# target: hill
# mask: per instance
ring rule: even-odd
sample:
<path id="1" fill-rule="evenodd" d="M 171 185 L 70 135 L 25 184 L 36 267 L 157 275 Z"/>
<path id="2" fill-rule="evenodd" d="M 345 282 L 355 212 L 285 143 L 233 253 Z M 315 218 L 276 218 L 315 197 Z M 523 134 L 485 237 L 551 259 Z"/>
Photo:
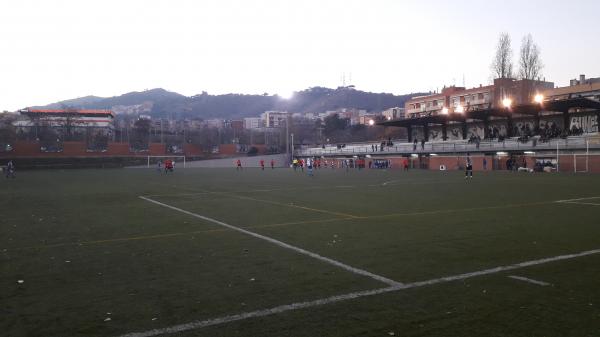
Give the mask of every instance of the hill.
<path id="1" fill-rule="evenodd" d="M 69 107 L 84 106 L 93 104 L 104 99 L 105 98 L 90 95 L 88 96 L 72 99 L 59 102 L 50 104 L 43 107 L 50 109 L 59 109 L 67 106 Z"/>
<path id="2" fill-rule="evenodd" d="M 352 87 L 341 87 L 334 89 L 319 87 L 315 87 L 296 92 L 293 98 L 286 100 L 276 95 L 256 95 L 234 94 L 210 95 L 205 92 L 191 97 L 185 96 L 159 88 L 140 92 L 132 92 L 117 96 L 105 98 L 90 96 L 53 103 L 42 108 L 54 108 L 65 107 L 93 109 L 110 109 L 117 107 L 143 105 L 150 106 L 148 113 L 154 116 L 165 116 L 195 118 L 239 118 L 257 116 L 265 111 L 272 110 L 295 112 L 322 112 L 344 108 L 355 108 L 375 112 L 396 106 L 403 107 L 406 100 L 417 94 L 401 95 L 395 95 L 387 93 L 374 93 L 357 90 Z"/>

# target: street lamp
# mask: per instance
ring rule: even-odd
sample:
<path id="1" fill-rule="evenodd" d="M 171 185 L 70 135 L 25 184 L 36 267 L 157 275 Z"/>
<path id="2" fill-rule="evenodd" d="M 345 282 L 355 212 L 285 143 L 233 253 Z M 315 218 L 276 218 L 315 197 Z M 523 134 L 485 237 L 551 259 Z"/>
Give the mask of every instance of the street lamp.
<path id="1" fill-rule="evenodd" d="M 373 126 L 375 123 L 376 122 L 372 119 L 370 119 L 368 123 L 370 125 L 368 126 Z"/>
<path id="2" fill-rule="evenodd" d="M 502 101 L 503 106 L 508 109 L 509 108 L 512 106 L 512 99 L 508 98 L 504 98 Z"/>
<path id="3" fill-rule="evenodd" d="M 447 107 L 443 107 L 441 111 L 442 114 L 447 115 L 449 113 L 449 109 Z"/>
<path id="4" fill-rule="evenodd" d="M 541 94 L 537 94 L 536 96 L 535 94 L 534 101 L 535 103 L 542 104 L 544 100 L 544 96 Z"/>
<path id="5" fill-rule="evenodd" d="M 459 105 L 455 107 L 454 111 L 457 113 L 462 113 L 460 114 L 464 113 L 464 107 L 461 105 Z"/>

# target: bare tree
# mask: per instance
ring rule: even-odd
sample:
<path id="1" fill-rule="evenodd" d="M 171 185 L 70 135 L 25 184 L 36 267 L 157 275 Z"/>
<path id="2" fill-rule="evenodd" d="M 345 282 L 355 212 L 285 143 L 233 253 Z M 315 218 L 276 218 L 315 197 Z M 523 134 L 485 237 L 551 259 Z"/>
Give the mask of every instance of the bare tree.
<path id="1" fill-rule="evenodd" d="M 513 54 L 511 46 L 511 39 L 508 33 L 502 33 L 500 36 L 496 52 L 492 66 L 493 75 L 497 78 L 513 78 L 513 65 L 512 60 Z"/>
<path id="2" fill-rule="evenodd" d="M 519 62 L 520 69 L 519 70 L 519 76 L 521 79 L 534 80 L 538 80 L 542 77 L 541 71 L 543 67 L 540 56 L 540 49 L 533 41 L 531 34 L 527 34 L 523 39 L 520 51 Z"/>

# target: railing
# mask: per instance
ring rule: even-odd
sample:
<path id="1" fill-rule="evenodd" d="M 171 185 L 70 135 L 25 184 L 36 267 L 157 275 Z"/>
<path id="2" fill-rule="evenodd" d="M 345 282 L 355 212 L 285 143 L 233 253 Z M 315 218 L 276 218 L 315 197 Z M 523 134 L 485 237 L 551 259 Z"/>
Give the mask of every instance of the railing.
<path id="1" fill-rule="evenodd" d="M 469 142 L 465 140 L 438 142 L 428 142 L 424 144 L 401 143 L 381 148 L 380 144 L 370 143 L 348 145 L 342 148 L 333 148 L 335 147 L 299 149 L 295 151 L 295 155 L 306 156 L 366 155 L 391 154 L 415 154 L 479 152 L 522 151 L 550 151 L 558 149 L 563 150 L 600 150 L 600 142 L 596 141 L 591 141 L 586 137 L 582 136 L 580 137 L 569 137 L 565 139 L 553 139 L 546 142 L 542 142 L 538 139 L 534 138 L 526 142 L 519 141 L 517 138 L 512 138 L 501 141 L 482 141 L 478 144 Z"/>
<path id="2" fill-rule="evenodd" d="M 406 112 L 406 114 L 410 114 L 419 113 L 425 112 L 425 109 L 423 108 L 417 108 L 413 109 L 408 109 L 404 112 Z"/>

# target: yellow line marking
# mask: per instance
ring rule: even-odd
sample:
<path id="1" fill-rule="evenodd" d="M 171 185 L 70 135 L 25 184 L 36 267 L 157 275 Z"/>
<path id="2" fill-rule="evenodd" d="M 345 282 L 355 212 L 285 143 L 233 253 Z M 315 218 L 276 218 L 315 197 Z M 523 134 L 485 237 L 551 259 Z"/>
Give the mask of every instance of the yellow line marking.
<path id="1" fill-rule="evenodd" d="M 219 193 L 219 194 L 234 198 L 245 200 L 249 200 L 282 206 L 295 208 L 312 211 L 316 212 L 330 214 L 350 218 L 360 218 L 360 216 L 353 215 L 339 212 L 318 209 L 300 205 L 290 204 L 267 200 L 252 198 L 252 197 L 232 195 L 228 193 Z"/>
<path id="2" fill-rule="evenodd" d="M 255 229 L 277 227 L 282 227 L 294 225 L 323 223 L 327 223 L 350 220 L 374 219 L 379 218 L 407 216 L 427 215 L 449 213 L 466 212 L 490 209 L 499 209 L 523 207 L 556 203 L 553 200 L 548 202 L 541 202 L 482 207 L 428 211 L 418 212 L 396 213 L 380 215 L 366 216 L 352 216 L 346 215 L 342 217 L 338 218 L 321 219 L 302 221 L 280 223 L 243 227 L 249 229 Z M 86 241 L 69 243 L 63 243 L 40 246 L 34 246 L 14 248 L 9 248 L 9 250 L 20 250 L 37 249 L 54 248 L 70 246 L 81 246 L 120 242 L 157 239 L 198 234 L 204 234 L 231 231 L 228 229 L 222 228 L 214 229 L 186 232 L 181 232 L 162 234 L 143 236 L 139 236 L 120 238 L 101 240 Z M 317 210 L 326 213 L 332 213 L 328 211 Z"/>
<path id="3" fill-rule="evenodd" d="M 386 217 L 407 216 L 428 215 L 449 213 L 462 212 L 466 212 L 482 210 L 514 208 L 532 206 L 548 204 L 554 203 L 552 200 L 547 202 L 538 202 L 518 204 L 512 204 L 497 206 L 491 206 L 468 208 L 450 209 L 442 210 L 426 211 L 418 212 L 396 213 L 359 217 L 359 219 L 384 218 Z"/>
<path id="4" fill-rule="evenodd" d="M 213 229 L 185 232 L 180 232 L 142 236 L 138 236 L 119 238 L 99 240 L 83 241 L 79 242 L 61 243 L 48 245 L 32 246 L 14 248 L 10 248 L 7 250 L 24 250 L 37 249 L 56 248 L 70 246 L 87 246 L 100 244 L 122 242 L 142 240 L 160 239 L 165 238 L 198 234 L 225 232 L 231 231 L 230 229 L 222 228 Z M 270 224 L 245 227 L 243 228 L 254 229 L 296 225 L 300 224 L 323 223 L 347 219 L 349 218 L 331 218 L 327 219 L 322 219 L 303 221 Z"/>
<path id="5" fill-rule="evenodd" d="M 39 246 L 32 246 L 16 248 L 9 249 L 12 250 L 24 250 L 33 249 L 56 248 L 68 246 L 82 246 L 109 243 L 121 242 L 141 240 L 158 239 L 163 238 L 179 236 L 206 233 L 221 232 L 228 231 L 225 229 L 212 229 L 210 230 L 206 230 L 187 232 L 180 232 L 163 234 L 118 238 L 101 240 L 83 241 L 79 242 L 63 243 L 47 245 Z"/>
<path id="6" fill-rule="evenodd" d="M 273 201 L 254 198 L 246 196 L 242 196 L 233 194 L 231 193 L 242 193 L 240 192 L 215 192 L 196 190 L 185 187 L 179 187 L 175 185 L 171 185 L 159 183 L 154 183 L 152 184 L 160 185 L 191 191 L 197 191 L 203 194 L 211 194 L 220 195 L 232 198 L 235 198 L 243 200 L 248 200 L 282 206 L 289 207 L 311 211 L 316 212 L 323 213 L 345 217 L 355 218 L 359 218 L 359 216 L 338 212 L 325 210 L 299 205 L 284 203 Z M 261 191 L 277 191 L 275 190 L 258 190 Z M 348 188 L 348 186 L 344 186 L 344 188 Z"/>
<path id="7" fill-rule="evenodd" d="M 354 217 L 347 217 L 343 218 L 334 218 L 317 220 L 301 221 L 295 222 L 279 223 L 263 225 L 252 226 L 246 228 L 255 229 L 266 228 L 275 227 L 279 227 L 286 226 L 303 224 L 324 223 L 335 222 L 339 221 L 357 219 Z"/>

